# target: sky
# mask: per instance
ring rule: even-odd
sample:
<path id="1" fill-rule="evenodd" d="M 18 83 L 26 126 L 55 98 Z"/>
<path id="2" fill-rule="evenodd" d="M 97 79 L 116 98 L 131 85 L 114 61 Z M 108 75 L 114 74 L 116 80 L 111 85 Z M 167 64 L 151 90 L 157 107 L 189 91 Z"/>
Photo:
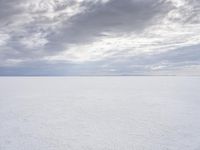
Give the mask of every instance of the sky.
<path id="1" fill-rule="evenodd" d="M 37 75 L 109 75 L 200 75 L 200 0 L 0 0 L 0 76 Z"/>

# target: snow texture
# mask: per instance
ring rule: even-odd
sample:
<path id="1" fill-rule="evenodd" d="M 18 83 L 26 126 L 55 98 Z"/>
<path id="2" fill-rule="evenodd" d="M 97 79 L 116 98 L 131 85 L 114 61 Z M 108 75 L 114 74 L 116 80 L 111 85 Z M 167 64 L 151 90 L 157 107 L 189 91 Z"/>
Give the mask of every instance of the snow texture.
<path id="1" fill-rule="evenodd" d="M 0 150 L 200 150 L 200 77 L 0 77 Z"/>

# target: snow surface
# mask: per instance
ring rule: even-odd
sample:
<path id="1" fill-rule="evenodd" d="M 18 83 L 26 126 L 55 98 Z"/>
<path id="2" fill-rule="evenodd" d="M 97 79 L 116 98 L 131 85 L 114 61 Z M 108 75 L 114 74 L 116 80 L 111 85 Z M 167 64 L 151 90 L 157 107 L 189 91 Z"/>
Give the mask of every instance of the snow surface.
<path id="1" fill-rule="evenodd" d="M 0 77 L 0 150 L 200 150 L 200 77 Z"/>

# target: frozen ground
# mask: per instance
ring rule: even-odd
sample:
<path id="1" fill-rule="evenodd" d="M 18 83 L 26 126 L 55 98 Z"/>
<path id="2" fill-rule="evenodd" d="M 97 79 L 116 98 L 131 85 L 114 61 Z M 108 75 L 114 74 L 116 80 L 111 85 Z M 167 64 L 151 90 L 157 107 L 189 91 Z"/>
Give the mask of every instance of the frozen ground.
<path id="1" fill-rule="evenodd" d="M 65 77 L 2 77 L 0 80 L 0 150 L 200 150 L 200 78 L 196 77 Z"/>

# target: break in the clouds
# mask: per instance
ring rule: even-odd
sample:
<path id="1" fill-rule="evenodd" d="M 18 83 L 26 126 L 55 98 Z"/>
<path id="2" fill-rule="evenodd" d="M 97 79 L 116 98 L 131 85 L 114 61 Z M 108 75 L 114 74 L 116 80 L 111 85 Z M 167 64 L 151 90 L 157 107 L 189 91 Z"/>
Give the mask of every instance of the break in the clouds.
<path id="1" fill-rule="evenodd" d="M 33 0 L 0 0 L 0 75 L 141 75 L 174 75 L 178 74 L 189 75 L 200 75 L 200 0 Z"/>

